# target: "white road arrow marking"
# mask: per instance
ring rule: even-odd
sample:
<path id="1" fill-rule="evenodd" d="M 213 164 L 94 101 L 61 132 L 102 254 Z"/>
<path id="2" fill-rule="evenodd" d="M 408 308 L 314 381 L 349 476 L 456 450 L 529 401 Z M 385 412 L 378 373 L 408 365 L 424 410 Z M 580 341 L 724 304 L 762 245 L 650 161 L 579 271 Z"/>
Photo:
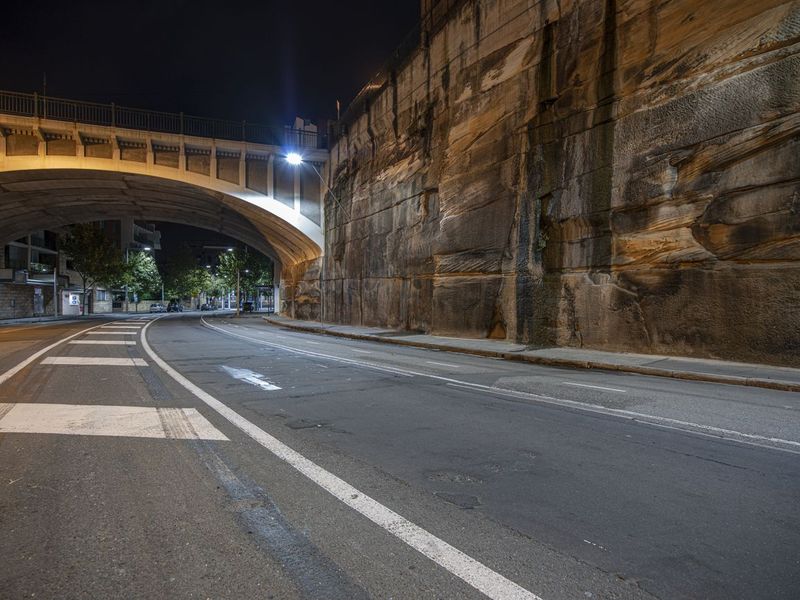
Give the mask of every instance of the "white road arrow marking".
<path id="1" fill-rule="evenodd" d="M 241 380 L 261 388 L 262 389 L 268 391 L 280 390 L 281 388 L 264 379 L 264 375 L 260 374 L 247 369 L 241 369 L 222 365 L 221 368 L 234 378 Z"/>

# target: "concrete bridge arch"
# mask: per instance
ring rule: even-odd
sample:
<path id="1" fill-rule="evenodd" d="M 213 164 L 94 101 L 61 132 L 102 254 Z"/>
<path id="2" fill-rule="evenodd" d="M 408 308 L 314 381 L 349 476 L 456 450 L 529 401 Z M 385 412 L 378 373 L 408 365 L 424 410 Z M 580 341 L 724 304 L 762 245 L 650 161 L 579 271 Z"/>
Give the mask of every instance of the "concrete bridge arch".
<path id="1" fill-rule="evenodd" d="M 276 261 L 276 278 L 283 270 L 319 257 L 323 251 L 323 191 L 317 174 L 307 165 L 293 167 L 284 160 L 286 149 L 278 146 L 83 124 L 14 115 L 0 114 L 0 244 L 18 238 L 33 230 L 59 227 L 79 222 L 128 217 L 136 219 L 182 223 L 224 233 L 257 249 Z M 320 167 L 328 159 L 328 151 L 309 148 L 303 150 L 304 158 Z"/>

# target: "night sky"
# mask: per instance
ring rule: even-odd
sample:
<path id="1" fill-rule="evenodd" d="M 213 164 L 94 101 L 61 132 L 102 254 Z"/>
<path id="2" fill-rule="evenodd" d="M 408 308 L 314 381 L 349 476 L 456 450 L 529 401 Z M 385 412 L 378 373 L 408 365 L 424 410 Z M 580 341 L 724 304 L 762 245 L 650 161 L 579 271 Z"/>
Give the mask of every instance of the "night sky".
<path id="1" fill-rule="evenodd" d="M 418 22 L 419 0 L 285 1 L 257 0 L 174 0 L 118 2 L 114 0 L 92 1 L 4 0 L 3 29 L 0 40 L 0 89 L 27 92 L 42 91 L 43 73 L 47 73 L 47 95 L 103 102 L 142 108 L 272 124 L 289 124 L 296 115 L 314 119 L 335 117 L 335 100 L 342 100 L 342 110 Z"/>

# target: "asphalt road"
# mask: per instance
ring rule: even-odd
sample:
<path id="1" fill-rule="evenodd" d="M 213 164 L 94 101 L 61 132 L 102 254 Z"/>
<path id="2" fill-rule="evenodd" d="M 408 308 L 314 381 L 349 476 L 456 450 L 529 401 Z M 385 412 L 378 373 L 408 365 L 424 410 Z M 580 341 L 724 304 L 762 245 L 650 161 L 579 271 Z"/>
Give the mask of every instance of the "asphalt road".
<path id="1" fill-rule="evenodd" d="M 800 394 L 624 374 L 549 368 L 463 355 L 297 333 L 266 325 L 260 319 L 178 315 L 151 320 L 105 323 L 98 321 L 0 328 L 0 598 L 524 598 L 549 600 L 583 598 L 798 598 L 800 588 Z"/>

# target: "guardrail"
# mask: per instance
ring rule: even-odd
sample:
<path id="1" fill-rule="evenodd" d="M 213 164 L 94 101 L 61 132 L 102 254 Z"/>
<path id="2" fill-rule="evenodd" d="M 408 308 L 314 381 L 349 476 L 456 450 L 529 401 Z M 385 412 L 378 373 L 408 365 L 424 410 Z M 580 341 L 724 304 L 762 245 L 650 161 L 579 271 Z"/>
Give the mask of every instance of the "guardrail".
<path id="1" fill-rule="evenodd" d="M 106 104 L 87 102 L 16 92 L 0 91 L 0 113 L 77 123 L 201 137 L 275 145 L 283 145 L 295 147 L 327 149 L 327 136 L 310 131 L 298 130 L 287 127 L 282 129 L 260 124 L 208 118 L 175 113 L 162 112 L 119 106 L 114 103 Z"/>

